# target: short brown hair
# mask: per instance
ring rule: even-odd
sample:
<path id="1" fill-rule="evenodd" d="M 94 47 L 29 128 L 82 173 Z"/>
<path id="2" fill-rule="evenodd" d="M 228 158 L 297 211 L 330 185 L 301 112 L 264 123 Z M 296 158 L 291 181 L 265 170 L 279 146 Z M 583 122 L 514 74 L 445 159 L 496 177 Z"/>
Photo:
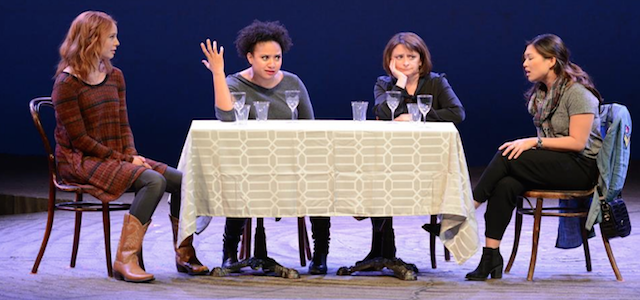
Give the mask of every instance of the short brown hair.
<path id="1" fill-rule="evenodd" d="M 418 52 L 420 56 L 421 64 L 419 72 L 421 77 L 426 75 L 432 71 L 432 65 L 431 56 L 428 48 L 422 38 L 420 38 L 417 34 L 410 32 L 401 32 L 396 34 L 390 39 L 385 48 L 383 54 L 383 68 L 389 76 L 393 76 L 389 67 L 391 60 L 391 55 L 396 46 L 402 44 L 408 49 L 412 51 Z"/>

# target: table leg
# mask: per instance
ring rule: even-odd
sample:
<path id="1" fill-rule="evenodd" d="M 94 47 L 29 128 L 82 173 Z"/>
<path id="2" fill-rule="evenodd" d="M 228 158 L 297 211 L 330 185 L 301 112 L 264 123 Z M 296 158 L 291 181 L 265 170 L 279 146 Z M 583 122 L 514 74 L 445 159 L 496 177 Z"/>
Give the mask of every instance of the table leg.
<path id="1" fill-rule="evenodd" d="M 394 272 L 394 276 L 402 280 L 412 281 L 413 280 L 417 280 L 418 269 L 414 264 L 406 263 L 400 258 L 395 258 L 391 259 L 379 257 L 358 262 L 353 266 L 349 267 L 340 267 L 336 275 L 342 276 L 349 275 L 361 271 L 368 271 L 372 270 L 379 271 L 386 268 Z"/>
<path id="2" fill-rule="evenodd" d="M 406 263 L 399 258 L 395 258 L 395 240 L 393 231 L 392 218 L 378 218 L 372 220 L 373 231 L 372 242 L 372 249 L 369 255 L 362 261 L 357 262 L 353 267 L 342 267 L 338 270 L 337 275 L 352 275 L 353 273 L 365 271 L 380 271 L 386 268 L 394 272 L 394 276 L 402 280 L 417 280 L 418 269 L 414 264 Z M 372 255 L 380 255 L 381 257 L 368 258 Z"/>

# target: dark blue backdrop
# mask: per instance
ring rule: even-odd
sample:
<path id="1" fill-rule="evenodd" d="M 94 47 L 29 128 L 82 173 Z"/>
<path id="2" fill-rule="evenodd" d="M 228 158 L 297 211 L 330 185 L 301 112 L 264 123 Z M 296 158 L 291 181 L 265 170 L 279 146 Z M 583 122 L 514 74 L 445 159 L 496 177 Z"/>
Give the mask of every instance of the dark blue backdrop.
<path id="1" fill-rule="evenodd" d="M 640 2 L 630 1 L 566 1 L 419 1 L 164 1 L 110 0 L 88 4 L 84 1 L 26 1 L 13 0 L 0 2 L 1 45 L 2 63 L 0 98 L 3 107 L 0 113 L 0 153 L 17 154 L 42 154 L 41 145 L 28 114 L 27 103 L 31 98 L 50 94 L 58 57 L 57 50 L 73 18 L 85 10 L 101 10 L 113 15 L 118 22 L 121 45 L 113 63 L 123 70 L 127 81 L 129 112 L 138 150 L 144 155 L 176 165 L 191 119 L 214 118 L 211 75 L 201 64 L 202 55 L 198 43 L 208 37 L 217 40 L 228 50 L 225 54 L 227 74 L 246 68 L 246 61 L 237 56 L 233 43 L 237 31 L 254 19 L 279 20 L 287 26 L 295 44 L 284 57 L 283 69 L 293 71 L 306 82 L 318 119 L 350 119 L 350 100 L 371 100 L 374 80 L 384 72 L 381 66 L 382 51 L 388 39 L 398 31 L 413 31 L 423 37 L 432 52 L 435 72 L 444 72 L 467 110 L 467 119 L 459 127 L 470 166 L 485 165 L 499 144 L 506 140 L 534 134 L 530 116 L 526 113 L 522 93 L 528 86 L 521 69 L 521 58 L 525 41 L 540 33 L 555 33 L 562 37 L 574 54 L 572 59 L 594 77 L 597 86 L 607 101 L 627 104 L 633 116 L 640 110 L 632 95 L 637 82 L 640 17 Z"/>

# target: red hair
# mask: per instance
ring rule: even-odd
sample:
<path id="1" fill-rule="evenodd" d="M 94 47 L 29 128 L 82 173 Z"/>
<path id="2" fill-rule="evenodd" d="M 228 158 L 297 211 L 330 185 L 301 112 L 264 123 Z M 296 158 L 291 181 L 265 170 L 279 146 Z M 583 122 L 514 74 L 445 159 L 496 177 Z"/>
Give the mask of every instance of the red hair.
<path id="1" fill-rule="evenodd" d="M 60 74 L 66 67 L 71 67 L 78 78 L 82 79 L 86 79 L 89 73 L 98 70 L 101 62 L 104 66 L 107 73 L 111 73 L 112 67 L 110 60 L 101 60 L 100 54 L 102 53 L 103 43 L 112 27 L 116 25 L 115 20 L 109 15 L 103 12 L 93 11 L 86 11 L 77 16 L 71 25 L 64 41 L 60 47 L 59 51 L 60 55 L 60 61 L 57 68 L 56 76 Z"/>

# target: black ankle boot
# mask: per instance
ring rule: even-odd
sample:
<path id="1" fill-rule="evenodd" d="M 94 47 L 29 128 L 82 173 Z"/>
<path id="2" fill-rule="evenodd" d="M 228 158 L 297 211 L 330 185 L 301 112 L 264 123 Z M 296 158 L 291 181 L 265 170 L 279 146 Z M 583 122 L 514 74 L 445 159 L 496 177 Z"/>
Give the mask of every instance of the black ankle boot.
<path id="1" fill-rule="evenodd" d="M 229 268 L 233 264 L 238 262 L 237 254 L 237 250 L 239 239 L 230 238 L 225 235 L 223 237 L 223 252 L 221 268 Z"/>
<path id="2" fill-rule="evenodd" d="M 503 264 L 503 259 L 500 253 L 499 248 L 496 249 L 484 247 L 483 252 L 480 263 L 476 269 L 470 273 L 466 274 L 466 279 L 474 281 L 485 281 L 490 274 L 493 279 L 498 279 L 502 278 Z"/>
<path id="3" fill-rule="evenodd" d="M 244 229 L 247 219 L 237 218 L 226 218 L 225 225 L 223 237 L 223 248 L 222 267 L 227 268 L 231 265 L 238 262 L 237 251 L 238 253 L 238 246 L 240 239 L 240 237 Z"/>
<path id="4" fill-rule="evenodd" d="M 327 273 L 327 253 L 314 253 L 314 255 L 309 266 L 309 274 L 316 275 L 328 274 Z"/>
<path id="5" fill-rule="evenodd" d="M 440 235 L 441 228 L 441 224 L 439 223 L 433 224 L 427 223 L 422 226 L 423 229 L 433 235 L 438 236 Z"/>

